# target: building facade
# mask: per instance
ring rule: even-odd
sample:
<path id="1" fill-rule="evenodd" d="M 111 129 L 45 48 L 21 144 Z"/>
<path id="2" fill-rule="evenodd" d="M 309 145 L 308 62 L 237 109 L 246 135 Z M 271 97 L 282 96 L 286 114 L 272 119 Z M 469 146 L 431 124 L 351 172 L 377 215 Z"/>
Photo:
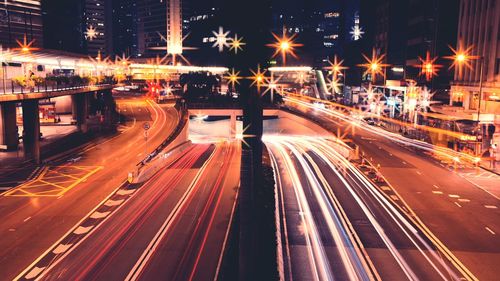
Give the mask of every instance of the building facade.
<path id="1" fill-rule="evenodd" d="M 111 1 L 103 0 L 84 0 L 83 6 L 83 29 L 85 32 L 84 45 L 88 54 L 95 55 L 99 52 L 106 54 L 109 54 L 111 45 L 110 46 L 111 36 L 107 36 L 108 26 L 110 23 L 111 18 L 107 17 L 106 13 L 110 7 L 109 6 Z M 90 29 L 95 29 L 95 37 L 92 39 L 88 33 Z"/>
<path id="2" fill-rule="evenodd" d="M 418 82 L 419 85 L 425 85 L 435 90 L 440 90 L 449 89 L 449 85 L 453 78 L 453 73 L 447 70 L 451 62 L 444 57 L 449 55 L 450 51 L 449 46 L 456 46 L 459 4 L 456 0 L 409 0 L 408 7 L 408 22 L 407 26 L 405 78 L 412 79 Z M 427 80 L 425 75 L 421 75 L 421 69 L 417 66 L 422 64 L 419 58 L 426 59 L 427 51 L 431 60 L 436 58 L 435 64 L 441 66 L 436 69 L 436 74 L 431 79 Z"/>
<path id="3" fill-rule="evenodd" d="M 25 35 L 28 42 L 33 41 L 33 47 L 43 47 L 43 24 L 41 10 L 41 0 L 18 0 L 14 1 L 10 0 L 4 0 L 0 5 L 0 45 L 7 47 L 18 47 L 16 40 L 23 41 Z"/>
<path id="4" fill-rule="evenodd" d="M 484 151 L 493 146 L 500 152 L 500 2 L 493 0 L 461 0 L 460 5 L 457 44 L 456 48 L 460 51 L 468 48 L 472 48 L 469 55 L 474 56 L 470 62 L 470 67 L 456 65 L 455 74 L 451 89 L 450 108 L 444 108 L 456 114 L 475 121 L 479 120 L 481 125 L 481 140 Z"/>
<path id="5" fill-rule="evenodd" d="M 137 32 L 138 14 L 138 5 L 136 0 L 112 0 L 112 47 L 114 55 L 123 55 L 135 57 L 138 55 L 138 36 Z"/>
<path id="6" fill-rule="evenodd" d="M 452 90 L 451 104 L 462 106 L 465 111 L 474 112 L 500 114 L 500 2 L 493 0 L 462 0 L 460 3 L 460 16 L 458 28 L 457 49 L 472 47 L 471 55 L 477 56 L 477 59 L 472 60 L 470 68 L 466 67 L 456 70 Z M 481 95 L 479 85 L 482 84 Z M 483 70 L 481 74 L 481 67 Z"/>
<path id="7" fill-rule="evenodd" d="M 113 51 L 112 46 L 112 37 L 105 35 L 112 32 L 111 0 L 49 0 L 47 1 L 42 1 L 42 6 L 44 27 L 43 31 L 46 38 L 44 44 L 44 48 L 87 54 L 94 56 L 99 52 L 103 54 L 111 54 Z"/>

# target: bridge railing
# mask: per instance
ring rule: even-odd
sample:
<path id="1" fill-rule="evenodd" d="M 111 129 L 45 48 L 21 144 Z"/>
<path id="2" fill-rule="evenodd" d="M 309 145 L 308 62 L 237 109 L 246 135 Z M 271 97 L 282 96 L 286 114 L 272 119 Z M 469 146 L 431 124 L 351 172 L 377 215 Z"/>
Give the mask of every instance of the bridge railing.
<path id="1" fill-rule="evenodd" d="M 107 79 L 93 83 L 88 83 L 81 81 L 61 81 L 44 79 L 33 83 L 25 83 L 28 85 L 21 85 L 13 79 L 5 79 L 4 81 L 0 81 L 0 95 L 16 95 L 20 94 L 41 93 L 45 93 L 56 92 L 79 89 L 98 86 L 110 86 L 116 84 L 114 81 Z"/>

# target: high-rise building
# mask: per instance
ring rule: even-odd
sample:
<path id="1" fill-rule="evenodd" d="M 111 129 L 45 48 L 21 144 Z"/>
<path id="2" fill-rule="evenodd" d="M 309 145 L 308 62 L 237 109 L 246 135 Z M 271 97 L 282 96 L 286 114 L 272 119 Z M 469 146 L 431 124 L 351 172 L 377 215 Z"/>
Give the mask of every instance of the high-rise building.
<path id="1" fill-rule="evenodd" d="M 444 57 L 450 54 L 450 50 L 448 46 L 454 46 L 456 43 L 458 16 L 458 4 L 456 0 L 410 0 L 408 8 L 408 19 L 406 38 L 406 78 L 415 80 L 421 85 L 426 84 L 435 90 L 449 88 L 450 81 L 453 79 L 452 72 L 448 71 L 449 63 Z M 420 73 L 420 68 L 416 67 L 422 63 L 419 59 L 419 57 L 425 60 L 428 51 L 430 60 L 437 58 L 434 64 L 442 66 L 435 70 L 437 73 L 428 82 L 426 77 Z"/>
<path id="2" fill-rule="evenodd" d="M 272 28 L 275 33 L 281 33 L 284 27 L 289 34 L 296 34 L 300 43 L 305 43 L 301 49 L 301 60 L 317 66 L 323 66 L 335 55 L 342 56 L 345 44 L 353 40 L 350 33 L 356 24 L 356 16 L 358 20 L 358 29 L 359 27 L 359 1 L 295 1 L 294 5 L 290 5 L 289 1 L 277 1 L 273 3 L 273 19 Z"/>
<path id="3" fill-rule="evenodd" d="M 104 54 L 112 54 L 112 37 L 105 35 L 112 32 L 111 13 L 111 0 L 49 0 L 43 2 L 42 8 L 43 12 L 44 30 L 44 34 L 47 38 L 44 45 L 45 48 L 94 55 L 101 51 Z"/>
<path id="4" fill-rule="evenodd" d="M 112 46 L 114 54 L 119 55 L 124 54 L 128 56 L 137 56 L 138 52 L 137 23 L 138 9 L 136 0 L 113 0 L 112 7 L 112 39 L 113 43 Z"/>
<path id="5" fill-rule="evenodd" d="M 461 0 L 459 16 L 457 44 L 456 49 L 461 50 L 472 47 L 471 55 L 477 56 L 477 58 L 470 61 L 471 68 L 457 65 L 453 84 L 451 89 L 452 95 L 450 103 L 456 105 L 463 107 L 465 112 L 474 113 L 490 113 L 495 114 L 500 118 L 500 1 L 490 0 Z"/>
<path id="6" fill-rule="evenodd" d="M 110 36 L 106 36 L 106 31 L 109 30 L 107 24 L 110 24 L 110 18 L 106 16 L 106 5 L 110 4 L 110 0 L 84 0 L 83 9 L 83 29 L 85 32 L 85 38 L 84 45 L 88 54 L 94 55 L 100 52 L 105 53 L 109 53 L 109 49 L 107 47 L 110 41 Z"/>
<path id="7" fill-rule="evenodd" d="M 185 26 L 185 20 L 186 16 L 183 7 L 183 0 L 144 0 L 139 2 L 138 7 L 138 28 L 139 56 L 152 57 L 158 55 L 164 55 L 168 52 L 170 54 L 181 54 L 183 46 L 182 42 Z"/>
<path id="8" fill-rule="evenodd" d="M 61 50 L 69 52 L 86 54 L 87 53 L 84 47 L 84 32 L 82 22 L 83 20 L 81 11 L 83 10 L 82 6 L 83 2 L 80 0 L 51 0 L 51 1 L 42 1 L 42 10 L 44 26 L 43 25 L 44 41 L 44 48 L 48 49 Z"/>
<path id="9" fill-rule="evenodd" d="M 399 70 L 405 66 L 406 60 L 406 44 L 408 0 L 377 0 L 375 29 L 374 46 L 378 55 L 385 55 L 385 63 L 392 65 L 394 68 L 390 68 L 386 70 L 386 78 L 390 80 L 399 80 L 404 78 L 404 73 Z M 399 71 L 393 71 L 393 69 L 397 70 Z"/>
<path id="10" fill-rule="evenodd" d="M 34 40 L 33 47 L 39 47 L 43 46 L 43 28 L 41 10 L 41 0 L 18 0 L 14 1 L 10 0 L 4 0 L 0 5 L 0 44 L 6 47 L 17 47 L 16 39 L 22 42 L 25 35 L 28 41 Z"/>

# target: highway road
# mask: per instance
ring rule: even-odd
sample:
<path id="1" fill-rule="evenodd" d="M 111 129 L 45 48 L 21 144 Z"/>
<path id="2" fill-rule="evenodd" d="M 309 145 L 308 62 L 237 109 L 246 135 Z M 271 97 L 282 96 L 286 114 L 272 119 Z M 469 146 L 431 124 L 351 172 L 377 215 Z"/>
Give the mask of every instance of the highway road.
<path id="1" fill-rule="evenodd" d="M 280 216 L 282 245 L 283 269 L 285 280 L 371 280 L 375 279 L 390 280 L 459 280 L 461 274 L 436 251 L 425 235 L 416 229 L 408 219 L 384 197 L 382 193 L 366 179 L 362 172 L 356 169 L 339 151 L 346 150 L 338 147 L 332 139 L 313 137 L 281 136 L 266 136 L 265 141 L 271 156 L 277 179 L 278 208 Z"/>
<path id="2" fill-rule="evenodd" d="M 77 231 L 69 232 L 61 241 L 56 243 L 19 276 L 22 280 L 31 277 L 43 280 L 212 280 L 216 277 L 221 260 L 231 217 L 233 213 L 239 184 L 240 160 L 240 142 L 219 142 L 192 145 L 177 156 L 175 160 L 136 190 L 132 189 L 125 189 L 120 193 L 121 199 L 108 199 L 97 209 L 89 214 L 89 218 L 77 225 L 72 229 L 93 229 L 83 234 Z M 101 221 L 96 222 L 96 213 L 107 215 L 99 216 Z"/>
<path id="3" fill-rule="evenodd" d="M 158 105 L 140 97 L 125 96 L 117 98 L 117 106 L 126 118 L 115 135 L 99 139 L 70 151 L 44 166 L 40 175 L 32 182 L 19 186 L 0 196 L 0 211 L 3 215 L 0 225 L 0 265 L 3 280 L 11 280 L 38 257 L 100 202 L 116 189 L 121 186 L 127 177 L 127 173 L 133 170 L 138 163 L 170 134 L 176 126 L 179 118 L 177 110 L 171 105 Z M 144 139 L 142 126 L 143 122 L 149 122 L 151 126 L 147 146 Z"/>
<path id="4" fill-rule="evenodd" d="M 331 131 L 336 133 L 339 128 L 344 138 L 353 141 L 374 165 L 380 165 L 380 171 L 391 185 L 391 191 L 400 195 L 412 212 L 433 235 L 435 239 L 443 249 L 448 250 L 465 269 L 470 271 L 472 278 L 477 278 L 481 280 L 496 280 L 498 269 L 500 265 L 500 205 L 499 198 L 481 186 L 473 183 L 461 175 L 460 170 L 454 171 L 428 155 L 429 151 L 435 152 L 438 148 L 394 134 L 385 131 L 355 120 L 344 113 L 327 108 L 320 107 L 296 98 L 286 97 L 286 105 L 294 110 L 301 112 L 315 119 Z M 455 154 L 451 154 L 443 158 L 454 158 Z M 443 153 L 448 153 L 448 150 L 438 150 Z"/>

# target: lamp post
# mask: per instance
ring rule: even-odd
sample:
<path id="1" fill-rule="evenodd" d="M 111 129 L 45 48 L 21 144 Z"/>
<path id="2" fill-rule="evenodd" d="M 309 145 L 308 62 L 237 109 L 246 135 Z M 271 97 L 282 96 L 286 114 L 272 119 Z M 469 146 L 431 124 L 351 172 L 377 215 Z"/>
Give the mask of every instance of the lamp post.
<path id="1" fill-rule="evenodd" d="M 471 60 L 479 60 L 480 67 L 479 88 L 478 98 L 477 119 L 478 125 L 481 137 L 483 133 L 483 129 L 480 123 L 481 105 L 482 98 L 483 94 L 483 83 L 484 63 L 485 59 L 484 56 L 474 56 L 469 54 L 472 50 L 472 46 L 465 49 L 460 47 L 456 50 L 450 47 L 454 54 L 452 57 L 447 57 L 454 60 L 453 64 L 450 68 L 454 66 L 458 66 L 460 67 L 465 66 L 472 70 L 472 67 L 470 63 Z M 481 153 L 482 151 L 483 139 L 481 142 Z M 461 67 L 459 70 L 461 74 Z"/>
<path id="2" fill-rule="evenodd" d="M 484 64 L 484 58 L 485 57 L 481 56 L 478 58 L 480 65 L 479 89 L 478 112 L 478 124 L 480 120 L 481 107 L 481 103 L 483 94 L 483 82 Z"/>

